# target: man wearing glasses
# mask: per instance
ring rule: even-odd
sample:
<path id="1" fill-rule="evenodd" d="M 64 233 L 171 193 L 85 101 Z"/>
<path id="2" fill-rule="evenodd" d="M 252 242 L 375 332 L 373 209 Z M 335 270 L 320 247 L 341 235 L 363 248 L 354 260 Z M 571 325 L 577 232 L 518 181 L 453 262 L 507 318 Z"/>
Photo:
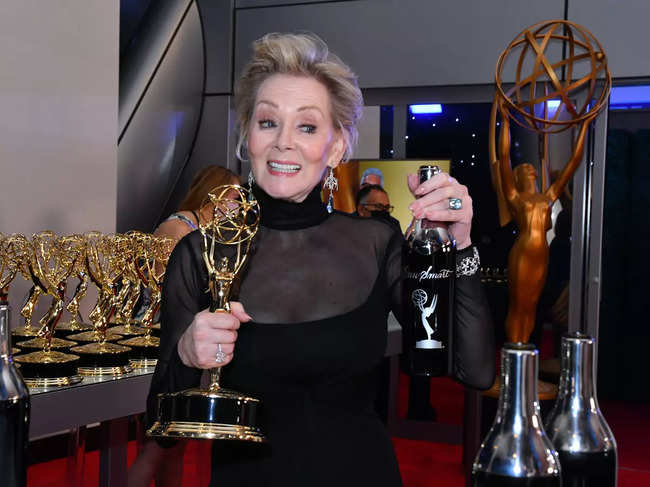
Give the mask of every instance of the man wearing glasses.
<path id="1" fill-rule="evenodd" d="M 365 185 L 358 191 L 356 202 L 357 214 L 362 217 L 366 218 L 370 217 L 382 219 L 388 223 L 401 233 L 402 233 L 399 221 L 390 215 L 394 208 L 390 203 L 389 196 L 381 185 Z"/>

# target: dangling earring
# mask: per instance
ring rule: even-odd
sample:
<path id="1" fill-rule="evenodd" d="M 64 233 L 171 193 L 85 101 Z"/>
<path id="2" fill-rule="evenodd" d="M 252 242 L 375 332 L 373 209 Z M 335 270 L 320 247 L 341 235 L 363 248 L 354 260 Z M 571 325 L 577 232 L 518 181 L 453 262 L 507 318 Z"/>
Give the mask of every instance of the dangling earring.
<path id="1" fill-rule="evenodd" d="M 328 213 L 333 213 L 333 191 L 338 190 L 338 181 L 333 172 L 333 168 L 331 167 L 328 175 L 324 182 L 324 188 L 329 190 L 329 194 L 327 208 Z"/>
<path id="2" fill-rule="evenodd" d="M 248 178 L 248 187 L 249 191 L 248 196 L 247 198 L 249 202 L 251 202 L 256 199 L 255 198 L 253 194 L 253 186 L 255 183 L 255 181 L 252 169 L 249 171 Z"/>

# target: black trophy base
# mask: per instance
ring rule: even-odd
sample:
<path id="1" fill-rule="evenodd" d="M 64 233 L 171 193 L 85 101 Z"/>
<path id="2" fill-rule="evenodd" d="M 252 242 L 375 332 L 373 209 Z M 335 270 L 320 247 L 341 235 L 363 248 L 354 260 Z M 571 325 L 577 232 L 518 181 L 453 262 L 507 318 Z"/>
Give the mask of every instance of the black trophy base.
<path id="1" fill-rule="evenodd" d="M 112 343 L 106 342 L 102 343 L 92 343 L 72 348 L 70 351 L 80 356 L 79 369 L 79 373 L 83 376 L 120 376 L 132 372 L 132 368 L 129 363 L 130 348 Z"/>
<path id="2" fill-rule="evenodd" d="M 561 487 L 562 484 L 559 476 L 535 477 L 510 477 L 481 472 L 472 473 L 471 487 Z"/>
<path id="3" fill-rule="evenodd" d="M 47 339 L 40 337 L 39 337 L 23 341 L 18 344 L 18 346 L 23 352 L 27 353 L 39 350 L 45 350 L 47 343 Z M 75 347 L 79 343 L 68 340 L 56 338 L 52 338 L 49 349 L 67 353 L 71 347 Z"/>
<path id="4" fill-rule="evenodd" d="M 20 372 L 23 377 L 25 382 L 28 387 L 57 387 L 71 385 L 81 381 L 78 371 L 79 357 L 72 354 L 68 354 L 56 351 L 38 351 L 13 357 L 13 360 L 20 365 Z"/>
<path id="5" fill-rule="evenodd" d="M 613 450 L 604 452 L 584 453 L 575 453 L 563 451 L 558 451 L 560 461 L 562 476 L 562 487 L 607 487 L 616 485 L 617 471 L 616 452 Z"/>
<path id="6" fill-rule="evenodd" d="M 107 333 L 120 335 L 125 338 L 129 338 L 137 336 L 140 336 L 145 334 L 147 330 L 139 326 L 132 324 L 128 324 L 124 325 L 112 326 L 107 329 Z"/>
<path id="7" fill-rule="evenodd" d="M 151 332 L 154 336 L 159 337 L 160 337 L 161 333 L 161 327 L 160 323 L 156 323 L 152 325 L 151 326 Z"/>
<path id="8" fill-rule="evenodd" d="M 62 338 L 66 338 L 71 335 L 93 330 L 92 325 L 75 321 L 69 321 L 67 322 L 58 324 L 54 331 L 55 335 Z"/>
<path id="9" fill-rule="evenodd" d="M 160 394 L 158 398 L 158 418 L 152 427 L 147 431 L 147 435 L 152 436 L 181 438 L 221 440 L 254 442 L 258 443 L 266 441 L 257 423 L 259 415 L 260 400 L 232 391 L 220 388 L 215 390 L 191 389 L 175 393 Z"/>
<path id="10" fill-rule="evenodd" d="M 96 330 L 92 330 L 85 332 L 79 333 L 67 336 L 66 339 L 75 341 L 81 343 L 90 343 L 111 342 L 115 342 L 124 338 L 120 335 L 112 333 L 102 333 Z"/>
<path id="11" fill-rule="evenodd" d="M 35 326 L 25 327 L 24 326 L 12 330 L 11 334 L 12 338 L 12 343 L 15 344 L 38 337 L 38 330 Z"/>
<path id="12" fill-rule="evenodd" d="M 130 363 L 133 368 L 139 368 L 156 367 L 159 351 L 160 339 L 156 337 L 148 335 L 142 335 L 119 341 L 118 344 L 130 347 L 132 349 L 130 357 Z"/>

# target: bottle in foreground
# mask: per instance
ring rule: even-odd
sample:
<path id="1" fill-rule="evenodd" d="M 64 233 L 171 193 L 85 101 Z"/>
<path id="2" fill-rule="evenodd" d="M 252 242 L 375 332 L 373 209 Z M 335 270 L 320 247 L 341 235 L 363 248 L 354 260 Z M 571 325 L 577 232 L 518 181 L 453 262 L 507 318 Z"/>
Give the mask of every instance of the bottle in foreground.
<path id="1" fill-rule="evenodd" d="M 504 345 L 502 352 L 501 388 L 496 417 L 492 426 L 482 443 L 473 464 L 471 487 L 561 487 L 559 458 L 543 428 L 538 399 L 537 383 L 538 367 L 538 353 L 532 344 L 513 343 Z"/>
<path id="2" fill-rule="evenodd" d="M 596 393 L 595 374 L 595 338 L 579 333 L 571 333 L 562 337 L 561 373 L 558 397 L 546 423 L 546 430 L 554 446 L 558 452 L 562 471 L 563 487 L 615 487 L 617 479 L 617 449 L 615 439 L 599 407 Z"/>
<path id="3" fill-rule="evenodd" d="M 445 223 L 423 219 L 416 221 L 404 249 L 405 277 L 403 298 L 407 327 L 405 334 L 407 369 L 411 375 L 432 377 L 446 375 L 450 369 L 453 311 L 456 256 L 456 244 Z M 427 181 L 440 171 L 439 166 L 420 166 L 419 171 L 420 184 Z"/>
<path id="4" fill-rule="evenodd" d="M 0 302 L 0 478 L 3 487 L 26 487 L 27 455 L 30 406 L 29 393 L 21 375 L 17 370 L 12 360 L 10 338 L 10 308 L 6 302 Z"/>

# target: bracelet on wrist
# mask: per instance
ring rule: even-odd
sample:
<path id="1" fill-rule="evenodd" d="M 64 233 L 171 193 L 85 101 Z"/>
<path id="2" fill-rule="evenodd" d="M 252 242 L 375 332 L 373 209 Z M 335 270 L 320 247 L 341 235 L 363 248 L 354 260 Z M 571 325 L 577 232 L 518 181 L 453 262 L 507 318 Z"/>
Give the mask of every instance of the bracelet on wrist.
<path id="1" fill-rule="evenodd" d="M 457 254 L 456 273 L 456 277 L 471 276 L 477 273 L 480 267 L 480 258 L 478 250 L 474 245 L 470 247 L 462 250 Z M 472 251 L 470 255 L 470 250 Z"/>

